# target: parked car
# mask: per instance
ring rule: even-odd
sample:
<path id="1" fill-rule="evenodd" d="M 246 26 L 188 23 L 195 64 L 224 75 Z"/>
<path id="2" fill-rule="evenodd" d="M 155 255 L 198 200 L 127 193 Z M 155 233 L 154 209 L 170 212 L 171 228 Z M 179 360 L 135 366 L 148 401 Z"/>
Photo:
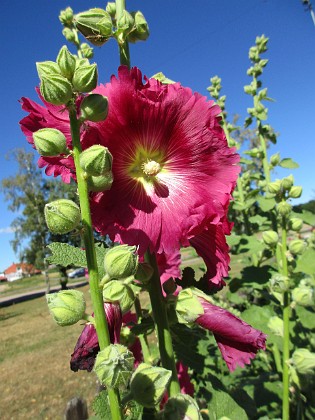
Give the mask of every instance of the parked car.
<path id="1" fill-rule="evenodd" d="M 85 276 L 85 273 L 86 269 L 84 268 L 79 268 L 77 269 L 76 269 L 68 273 L 68 278 L 76 278 Z"/>

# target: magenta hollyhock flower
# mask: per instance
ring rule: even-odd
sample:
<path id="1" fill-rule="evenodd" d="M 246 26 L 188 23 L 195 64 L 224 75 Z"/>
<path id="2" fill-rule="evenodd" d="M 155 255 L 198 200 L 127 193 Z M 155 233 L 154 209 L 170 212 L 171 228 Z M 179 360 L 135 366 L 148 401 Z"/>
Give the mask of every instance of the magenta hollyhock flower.
<path id="1" fill-rule="evenodd" d="M 237 366 L 244 367 L 245 364 L 249 364 L 251 359 L 253 359 L 259 349 L 265 350 L 266 346 L 265 344 L 267 336 L 260 331 L 255 329 L 231 313 L 217 306 L 213 305 L 204 299 L 199 297 L 204 310 L 204 314 L 198 317 L 195 321 L 200 326 L 213 332 L 215 338 L 221 353 L 230 371 L 234 371 Z"/>
<path id="2" fill-rule="evenodd" d="M 109 191 L 91 194 L 91 205 L 93 222 L 96 229 L 103 234 L 108 234 L 113 241 L 139 246 L 139 254 L 143 255 L 148 248 L 151 252 L 169 255 L 179 250 L 181 246 L 193 246 L 205 260 L 208 269 L 206 274 L 208 281 L 219 287 L 223 284 L 222 277 L 227 275 L 229 262 L 228 249 L 224 236 L 230 233 L 231 227 L 227 220 L 227 209 L 239 170 L 237 163 L 240 157 L 228 146 L 224 132 L 220 125 L 220 108 L 211 101 L 177 83 L 165 85 L 154 79 L 147 79 L 143 83 L 141 71 L 136 68 L 129 70 L 123 66 L 118 69 L 118 77 L 112 76 L 110 83 L 98 87 L 94 92 L 109 97 L 109 111 L 107 119 L 99 123 L 86 123 L 82 130 L 81 142 L 83 150 L 97 143 L 108 147 L 113 157 L 113 167 L 114 183 Z M 31 113 L 20 122 L 29 142 L 33 142 L 32 133 L 43 127 L 59 128 L 69 141 L 69 127 L 68 112 L 62 108 L 45 103 L 45 108 L 23 97 L 23 109 Z M 66 182 L 74 175 L 72 157 L 61 156 L 56 158 L 40 157 L 40 166 L 46 165 L 46 174 L 61 175 Z M 178 269 L 179 263 L 172 269 Z"/>
<path id="3" fill-rule="evenodd" d="M 93 368 L 96 356 L 100 349 L 99 346 L 98 339 L 94 325 L 90 323 L 87 323 L 84 328 L 78 340 L 73 353 L 71 356 L 70 365 L 71 370 L 75 371 L 82 370 L 86 370 L 90 372 Z M 122 316 L 120 306 L 115 303 L 104 303 L 104 305 L 109 331 L 111 343 L 119 343 L 120 337 L 120 333 L 122 322 Z"/>
<path id="4" fill-rule="evenodd" d="M 188 367 L 181 362 L 180 361 L 176 363 L 176 366 L 178 379 L 182 394 L 187 394 L 193 397 L 194 395 L 194 386 L 191 381 L 188 372 Z M 160 408 L 162 409 L 167 401 L 169 397 L 167 391 L 166 391 L 160 404 Z"/>

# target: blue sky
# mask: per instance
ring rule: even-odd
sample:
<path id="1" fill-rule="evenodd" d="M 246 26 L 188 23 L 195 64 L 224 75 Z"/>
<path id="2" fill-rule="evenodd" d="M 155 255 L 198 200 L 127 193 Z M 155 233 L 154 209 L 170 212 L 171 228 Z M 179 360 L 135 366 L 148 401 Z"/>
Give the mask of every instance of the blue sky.
<path id="1" fill-rule="evenodd" d="M 270 60 L 263 77 L 264 86 L 268 87 L 268 95 L 276 100 L 269 105 L 269 122 L 280 135 L 276 146 L 272 146 L 271 153 L 280 151 L 281 157 L 292 157 L 300 164 L 300 168 L 293 171 L 297 186 L 302 184 L 304 191 L 299 202 L 305 202 L 315 197 L 314 166 L 315 136 L 315 29 L 310 14 L 304 10 L 300 0 L 220 0 L 201 0 L 197 1 L 179 0 L 127 0 L 127 10 L 142 10 L 149 24 L 151 35 L 146 42 L 131 45 L 131 62 L 149 76 L 161 70 L 170 78 L 206 95 L 210 77 L 218 74 L 222 79 L 223 93 L 227 95 L 227 109 L 230 115 L 239 114 L 242 122 L 246 114 L 246 108 L 251 105 L 250 98 L 243 93 L 243 86 L 251 80 L 245 73 L 249 65 L 248 50 L 254 43 L 256 35 L 264 34 L 270 38 L 268 51 L 265 56 Z M 2 118 L 1 131 L 2 152 L 0 158 L 1 178 L 15 174 L 16 168 L 14 162 L 5 160 L 6 153 L 17 146 L 31 150 L 19 128 L 18 121 L 26 115 L 20 108 L 18 100 L 22 95 L 36 100 L 35 87 L 38 83 L 35 61 L 54 60 L 60 48 L 66 43 L 61 33 L 62 28 L 58 19 L 59 11 L 70 5 L 76 12 L 103 6 L 104 2 L 85 0 L 68 1 L 62 0 L 2 0 L 1 5 L 3 19 L 0 26 L 2 58 L 0 69 L 2 97 L 0 106 Z M 14 237 L 9 227 L 15 215 L 7 211 L 7 204 L 0 193 L 1 207 L 0 232 L 0 271 L 6 268 L 14 261 L 18 261 L 12 250 L 9 242 Z M 99 67 L 99 82 L 106 82 L 112 73 L 116 73 L 119 62 L 116 43 L 112 40 L 101 48 L 96 48 L 94 59 Z M 289 170 L 276 173 L 274 177 L 291 174 Z"/>

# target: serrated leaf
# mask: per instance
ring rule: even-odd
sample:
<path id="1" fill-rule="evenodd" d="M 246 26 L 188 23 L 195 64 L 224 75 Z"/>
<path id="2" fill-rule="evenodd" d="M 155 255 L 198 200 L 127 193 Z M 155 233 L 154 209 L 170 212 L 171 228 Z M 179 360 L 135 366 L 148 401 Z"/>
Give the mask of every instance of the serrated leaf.
<path id="1" fill-rule="evenodd" d="M 95 398 L 93 401 L 92 406 L 94 412 L 99 420 L 107 420 L 111 418 L 111 412 L 108 399 L 108 394 L 106 390 L 102 390 Z"/>
<path id="2" fill-rule="evenodd" d="M 47 259 L 50 264 L 56 264 L 65 267 L 72 265 L 79 267 L 87 267 L 87 263 L 84 249 L 83 250 L 65 243 L 55 242 L 47 246 L 53 254 L 47 258 Z"/>
<path id="3" fill-rule="evenodd" d="M 294 161 L 290 158 L 285 158 L 280 161 L 279 166 L 283 167 L 284 168 L 292 169 L 300 167 L 299 166 L 299 164 Z"/>
<path id="4" fill-rule="evenodd" d="M 315 249 L 310 247 L 308 247 L 301 256 L 299 256 L 297 260 L 297 264 L 295 269 L 294 272 L 300 272 L 311 275 L 314 275 L 315 271 Z"/>

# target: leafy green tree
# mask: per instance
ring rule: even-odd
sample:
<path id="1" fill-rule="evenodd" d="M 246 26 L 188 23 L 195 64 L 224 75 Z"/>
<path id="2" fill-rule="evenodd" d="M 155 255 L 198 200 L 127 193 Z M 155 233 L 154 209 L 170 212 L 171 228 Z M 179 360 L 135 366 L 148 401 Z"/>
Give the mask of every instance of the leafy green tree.
<path id="1" fill-rule="evenodd" d="M 34 154 L 31 152 L 26 152 L 23 148 L 19 148 L 12 151 L 9 157 L 13 158 L 18 164 L 18 169 L 16 175 L 3 179 L 1 188 L 4 193 L 6 202 L 9 202 L 8 208 L 13 212 L 18 212 L 19 215 L 14 219 L 11 225 L 14 231 L 14 238 L 11 243 L 14 251 L 19 254 L 21 260 L 34 265 L 37 268 L 43 270 L 44 274 L 48 293 L 50 289 L 49 278 L 47 272 L 46 256 L 48 251 L 47 246 L 50 242 L 57 241 L 70 243 L 74 245 L 80 244 L 80 236 L 69 235 L 52 235 L 47 228 L 44 218 L 44 208 L 46 203 L 61 197 L 76 200 L 76 188 L 75 184 L 67 184 L 46 178 L 38 168 L 34 161 Z"/>

